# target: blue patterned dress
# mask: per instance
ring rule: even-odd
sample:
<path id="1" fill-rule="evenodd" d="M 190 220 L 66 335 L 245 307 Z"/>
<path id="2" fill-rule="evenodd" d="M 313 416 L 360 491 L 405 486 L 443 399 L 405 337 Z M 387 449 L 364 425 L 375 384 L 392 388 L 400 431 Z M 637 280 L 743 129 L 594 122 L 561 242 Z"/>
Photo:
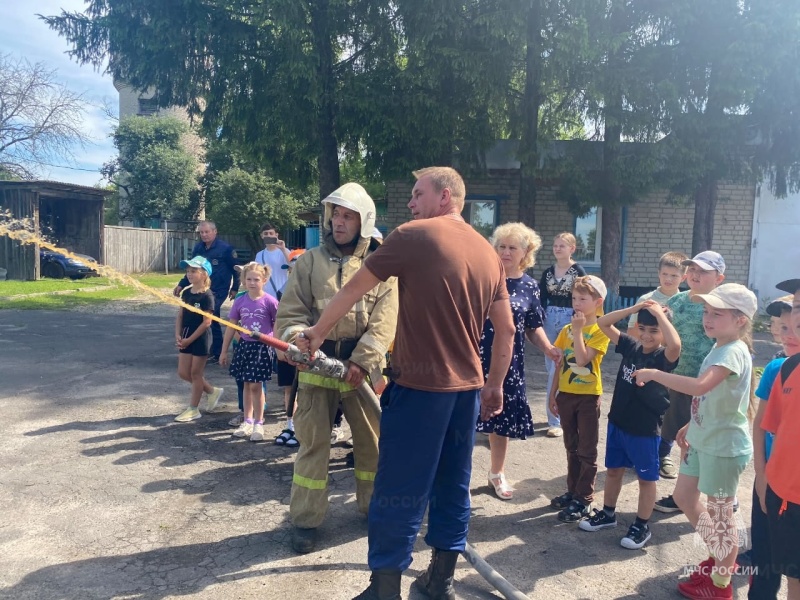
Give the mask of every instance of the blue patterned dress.
<path id="1" fill-rule="evenodd" d="M 540 303 L 540 292 L 537 282 L 524 273 L 519 279 L 506 278 L 506 282 L 516 329 L 511 363 L 504 384 L 504 401 L 502 413 L 486 421 L 477 420 L 477 432 L 493 433 L 506 437 L 524 439 L 534 433 L 531 411 L 527 401 L 524 366 L 525 331 L 543 326 L 543 310 Z M 485 324 L 480 342 L 480 354 L 485 378 L 487 377 L 491 360 L 491 348 L 494 337 L 494 330 L 491 323 L 488 319 Z"/>

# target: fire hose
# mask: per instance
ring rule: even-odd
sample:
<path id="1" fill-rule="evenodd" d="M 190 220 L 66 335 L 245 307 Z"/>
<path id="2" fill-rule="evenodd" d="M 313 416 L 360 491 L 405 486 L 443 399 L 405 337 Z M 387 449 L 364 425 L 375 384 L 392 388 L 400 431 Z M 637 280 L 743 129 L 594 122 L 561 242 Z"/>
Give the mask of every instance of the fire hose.
<path id="1" fill-rule="evenodd" d="M 259 341 L 284 353 L 289 360 L 305 366 L 306 372 L 320 375 L 344 381 L 347 372 L 347 368 L 342 361 L 326 355 L 318 349 L 313 357 L 302 351 L 296 346 L 274 337 L 256 332 L 249 332 L 251 336 Z M 482 577 L 508 600 L 529 600 L 527 596 L 515 588 L 480 556 L 471 544 L 467 543 L 462 555 Z M 381 410 L 379 401 L 373 390 L 365 380 L 356 389 L 359 396 L 364 402 L 367 409 L 371 412 L 380 420 Z"/>

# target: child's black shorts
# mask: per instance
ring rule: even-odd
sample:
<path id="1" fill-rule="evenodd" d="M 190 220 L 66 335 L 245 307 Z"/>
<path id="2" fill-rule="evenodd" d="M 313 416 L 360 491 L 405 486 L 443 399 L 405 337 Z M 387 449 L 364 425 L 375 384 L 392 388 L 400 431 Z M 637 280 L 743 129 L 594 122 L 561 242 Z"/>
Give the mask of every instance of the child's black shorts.
<path id="1" fill-rule="evenodd" d="M 766 497 L 767 512 L 769 525 L 769 530 L 772 552 L 772 564 L 775 571 L 792 578 L 800 579 L 800 529 L 800 505 L 789 502 L 781 515 L 780 511 L 783 502 L 768 485 Z"/>
<path id="2" fill-rule="evenodd" d="M 210 354 L 211 338 L 211 332 L 208 329 L 187 347 L 178 351 L 181 353 L 190 354 L 194 356 L 207 356 Z"/>

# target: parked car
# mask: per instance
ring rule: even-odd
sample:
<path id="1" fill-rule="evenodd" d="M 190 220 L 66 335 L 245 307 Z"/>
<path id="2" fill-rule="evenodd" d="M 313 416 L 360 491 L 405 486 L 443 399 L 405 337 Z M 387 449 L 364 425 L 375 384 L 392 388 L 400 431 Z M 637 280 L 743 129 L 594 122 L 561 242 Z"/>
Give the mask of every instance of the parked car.
<path id="1" fill-rule="evenodd" d="M 94 258 L 81 254 L 75 254 L 80 260 L 68 257 L 56 252 L 44 249 L 40 249 L 40 269 L 42 276 L 49 278 L 58 279 L 68 277 L 72 279 L 81 279 L 87 277 L 98 275 L 96 268 L 97 262 Z"/>

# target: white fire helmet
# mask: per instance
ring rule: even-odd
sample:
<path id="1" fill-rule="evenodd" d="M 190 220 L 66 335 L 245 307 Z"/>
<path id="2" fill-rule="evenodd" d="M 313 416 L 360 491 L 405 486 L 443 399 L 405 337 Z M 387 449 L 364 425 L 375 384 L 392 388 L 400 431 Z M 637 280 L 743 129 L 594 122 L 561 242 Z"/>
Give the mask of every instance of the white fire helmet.
<path id="1" fill-rule="evenodd" d="M 370 238 L 375 227 L 376 210 L 373 200 L 362 186 L 353 182 L 342 185 L 321 201 L 324 207 L 323 228 L 329 230 L 334 208 L 337 205 L 356 212 L 360 215 L 361 223 L 360 237 Z"/>

